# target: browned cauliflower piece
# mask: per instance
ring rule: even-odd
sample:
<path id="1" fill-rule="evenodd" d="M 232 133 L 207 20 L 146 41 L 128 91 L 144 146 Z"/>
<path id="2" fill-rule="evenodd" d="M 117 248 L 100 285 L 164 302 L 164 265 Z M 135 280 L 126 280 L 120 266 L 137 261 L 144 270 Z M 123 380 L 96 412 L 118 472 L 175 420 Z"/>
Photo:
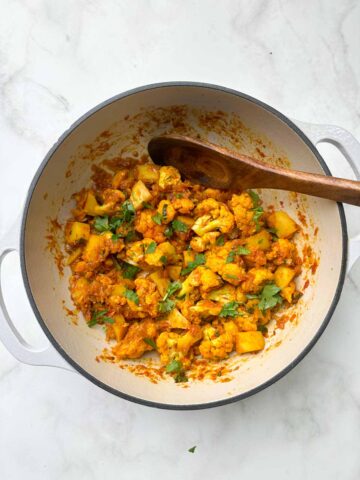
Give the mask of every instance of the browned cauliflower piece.
<path id="1" fill-rule="evenodd" d="M 229 203 L 230 208 L 234 215 L 236 224 L 239 229 L 243 235 L 248 236 L 256 233 L 257 229 L 257 225 L 254 219 L 254 205 L 253 201 L 251 197 L 248 193 L 244 192 L 239 195 L 234 194 L 231 199 Z"/>
<path id="2" fill-rule="evenodd" d="M 169 166 L 164 166 L 160 168 L 159 175 L 159 179 L 158 181 L 159 187 L 163 190 L 171 189 L 173 186 L 178 185 L 181 183 L 181 177 L 179 172 L 175 167 Z"/>
<path id="3" fill-rule="evenodd" d="M 150 238 L 156 242 L 160 243 L 166 240 L 164 233 L 166 225 L 158 225 L 153 219 L 157 212 L 154 210 L 147 210 L 149 209 L 141 211 L 136 217 L 135 220 L 135 230 L 141 233 L 145 238 Z"/>
<path id="4" fill-rule="evenodd" d="M 141 357 L 146 351 L 150 351 L 152 348 L 149 344 L 144 341 L 144 338 L 155 339 L 157 332 L 156 322 L 150 320 L 142 320 L 144 321 L 131 323 L 125 336 L 112 350 L 113 354 L 119 359 L 133 359 Z"/>
<path id="5" fill-rule="evenodd" d="M 192 229 L 197 235 L 202 236 L 209 232 L 218 230 L 222 233 L 228 233 L 234 228 L 234 217 L 226 205 L 211 198 L 209 198 L 199 203 L 195 210 L 195 214 L 198 216 L 192 228 Z"/>
<path id="6" fill-rule="evenodd" d="M 217 329 L 209 325 L 204 328 L 203 332 L 204 338 L 200 344 L 199 349 L 200 352 L 203 357 L 210 360 L 220 360 L 228 357 L 228 356 L 232 351 L 234 347 L 234 339 L 232 333 L 226 332 L 221 334 Z"/>
<path id="7" fill-rule="evenodd" d="M 207 233 L 202 236 L 196 236 L 191 239 L 190 243 L 191 249 L 197 252 L 202 252 L 209 248 L 210 247 L 215 244 L 216 240 L 220 234 L 220 232 L 210 232 L 208 233 Z"/>

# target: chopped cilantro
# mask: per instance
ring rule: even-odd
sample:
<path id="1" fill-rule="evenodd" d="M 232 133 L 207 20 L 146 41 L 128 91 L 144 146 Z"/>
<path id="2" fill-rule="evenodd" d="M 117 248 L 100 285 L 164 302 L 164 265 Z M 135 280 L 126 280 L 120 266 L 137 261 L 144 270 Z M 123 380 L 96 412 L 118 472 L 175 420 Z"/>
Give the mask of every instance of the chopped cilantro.
<path id="1" fill-rule="evenodd" d="M 188 274 L 197 267 L 201 265 L 204 265 L 206 261 L 205 255 L 197 253 L 194 260 L 189 262 L 185 268 L 181 270 L 181 275 L 186 275 Z"/>
<path id="2" fill-rule="evenodd" d="M 188 452 L 193 453 L 195 452 L 196 446 L 194 446 L 190 448 L 189 447 Z"/>
<path id="3" fill-rule="evenodd" d="M 135 209 L 131 201 L 127 200 L 123 203 L 121 210 L 122 215 L 122 221 L 129 223 L 133 221 L 135 214 Z"/>
<path id="4" fill-rule="evenodd" d="M 256 231 L 257 233 L 260 229 L 260 225 L 259 220 L 262 215 L 263 215 L 264 211 L 262 207 L 257 207 L 252 210 L 254 211 L 253 218 L 254 223 L 255 222 L 256 227 Z"/>
<path id="5" fill-rule="evenodd" d="M 230 263 L 234 262 L 236 254 L 237 255 L 247 255 L 251 253 L 250 250 L 243 246 L 238 246 L 237 248 L 231 251 L 230 252 L 227 257 L 226 259 L 226 263 Z"/>
<path id="6" fill-rule="evenodd" d="M 122 265 L 122 274 L 123 278 L 128 279 L 134 279 L 137 274 L 140 270 L 140 268 L 134 265 L 130 264 L 126 262 L 123 262 Z"/>
<path id="7" fill-rule="evenodd" d="M 147 209 L 151 209 L 154 207 L 148 202 L 144 202 L 146 201 L 142 202 L 142 204 L 143 208 Z"/>
<path id="8" fill-rule="evenodd" d="M 277 287 L 273 282 L 269 284 L 265 285 L 260 295 L 260 301 L 258 305 L 259 309 L 263 311 L 269 309 L 270 309 L 283 302 L 282 298 L 279 294 L 281 288 Z"/>
<path id="9" fill-rule="evenodd" d="M 258 194 L 254 191 L 253 190 L 249 190 L 248 192 L 253 202 L 254 208 L 258 207 L 258 206 L 260 202 L 260 198 Z"/>
<path id="10" fill-rule="evenodd" d="M 167 262 L 168 261 L 166 256 L 164 255 L 162 255 L 159 260 L 165 265 Z"/>
<path id="11" fill-rule="evenodd" d="M 156 214 L 152 216 L 152 219 L 156 224 L 161 225 L 162 223 L 162 216 L 161 214 L 157 212 Z"/>
<path id="12" fill-rule="evenodd" d="M 94 311 L 92 315 L 91 319 L 88 323 L 88 327 L 92 327 L 100 323 L 108 323 L 112 324 L 115 322 L 113 318 L 106 316 L 107 312 L 108 314 L 108 310 L 103 310 L 101 311 Z"/>
<path id="13" fill-rule="evenodd" d="M 157 245 L 158 244 L 154 241 L 152 241 L 148 246 L 146 249 L 145 254 L 151 254 L 155 252 Z"/>
<path id="14" fill-rule="evenodd" d="M 164 234 L 167 238 L 171 238 L 174 232 L 172 227 L 168 225 L 165 230 L 164 233 Z"/>
<path id="15" fill-rule="evenodd" d="M 237 280 L 238 280 L 238 277 L 235 275 L 229 274 L 225 274 L 225 277 L 230 279 Z"/>
<path id="16" fill-rule="evenodd" d="M 174 359 L 173 360 L 169 362 L 166 366 L 166 372 L 169 373 L 178 373 L 182 370 L 183 366 L 181 361 Z"/>
<path id="17" fill-rule="evenodd" d="M 96 231 L 101 232 L 107 231 L 110 230 L 109 223 L 109 218 L 108 216 L 100 217 L 102 216 L 98 216 L 94 218 L 94 227 Z"/>
<path id="18" fill-rule="evenodd" d="M 120 240 L 118 239 L 123 238 L 123 236 L 120 232 L 120 234 L 112 234 L 111 240 L 114 242 Z"/>
<path id="19" fill-rule="evenodd" d="M 111 256 L 111 259 L 113 263 L 115 268 L 120 271 L 122 270 L 122 268 L 120 264 L 115 256 Z"/>
<path id="20" fill-rule="evenodd" d="M 169 285 L 165 294 L 162 300 L 164 301 L 171 296 L 182 287 L 182 285 L 180 281 L 174 281 Z"/>
<path id="21" fill-rule="evenodd" d="M 188 379 L 184 370 L 182 370 L 177 374 L 176 374 L 174 378 L 176 384 L 177 383 L 181 383 L 188 382 Z"/>
<path id="22" fill-rule="evenodd" d="M 226 263 L 228 263 L 226 264 L 234 262 L 236 253 L 235 252 L 233 249 L 232 251 L 230 251 L 226 259 Z"/>
<path id="23" fill-rule="evenodd" d="M 165 299 L 167 300 L 161 301 L 159 302 L 158 309 L 160 313 L 169 313 L 175 306 L 175 302 L 169 299 Z"/>
<path id="24" fill-rule="evenodd" d="M 239 313 L 237 309 L 239 305 L 239 303 L 235 301 L 231 301 L 223 305 L 219 315 L 221 317 L 235 317 L 239 315 Z"/>
<path id="25" fill-rule="evenodd" d="M 130 230 L 126 235 L 124 240 L 125 240 L 126 243 L 128 243 L 135 240 L 139 238 L 137 232 L 133 230 Z"/>
<path id="26" fill-rule="evenodd" d="M 162 218 L 164 221 L 165 223 L 167 219 L 167 212 L 168 204 L 165 203 L 163 206 L 162 211 Z"/>
<path id="27" fill-rule="evenodd" d="M 257 328 L 257 330 L 264 334 L 268 333 L 268 328 L 264 325 L 258 325 Z"/>
<path id="28" fill-rule="evenodd" d="M 154 340 L 155 339 L 149 338 L 143 338 L 143 341 L 147 344 L 154 349 L 157 349 L 157 346 Z"/>
<path id="29" fill-rule="evenodd" d="M 137 305 L 139 305 L 139 298 L 136 292 L 132 290 L 126 288 L 124 294 L 125 297 L 136 304 Z"/>
<path id="30" fill-rule="evenodd" d="M 188 226 L 183 222 L 177 219 L 176 219 L 172 221 L 172 227 L 175 232 L 179 232 L 184 233 L 188 231 Z"/>
<path id="31" fill-rule="evenodd" d="M 225 239 L 224 235 L 220 235 L 216 240 L 216 245 L 219 246 L 223 246 L 225 243 Z"/>

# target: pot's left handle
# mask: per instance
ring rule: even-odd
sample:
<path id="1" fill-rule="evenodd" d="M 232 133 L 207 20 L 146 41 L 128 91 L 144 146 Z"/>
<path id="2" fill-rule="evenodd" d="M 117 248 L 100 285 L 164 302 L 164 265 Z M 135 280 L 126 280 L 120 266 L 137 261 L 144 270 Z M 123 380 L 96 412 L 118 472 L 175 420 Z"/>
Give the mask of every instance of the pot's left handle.
<path id="1" fill-rule="evenodd" d="M 0 240 L 0 340 L 8 351 L 18 360 L 23 363 L 33 365 L 52 366 L 74 371 L 72 367 L 63 359 L 50 343 L 46 349 L 38 349 L 34 348 L 26 342 L 14 325 L 7 310 L 3 294 L 1 280 L 1 267 L 4 259 L 8 253 L 18 250 L 21 220 L 20 217 L 8 233 Z"/>

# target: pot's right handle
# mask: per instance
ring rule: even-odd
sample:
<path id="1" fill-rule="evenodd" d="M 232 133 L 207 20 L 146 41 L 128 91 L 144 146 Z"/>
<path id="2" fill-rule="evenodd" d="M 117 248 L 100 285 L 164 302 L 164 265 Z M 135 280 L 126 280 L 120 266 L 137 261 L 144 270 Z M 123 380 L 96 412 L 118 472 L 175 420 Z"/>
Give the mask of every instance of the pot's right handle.
<path id="1" fill-rule="evenodd" d="M 23 363 L 34 365 L 52 366 L 66 369 L 71 371 L 75 371 L 60 355 L 50 343 L 45 349 L 36 349 L 27 343 L 16 328 L 10 317 L 6 307 L 3 295 L 1 281 L 1 269 L 2 263 L 8 253 L 18 250 L 20 227 L 20 217 L 18 220 L 4 237 L 0 239 L 0 340 L 8 351 L 18 360 Z"/>
<path id="2" fill-rule="evenodd" d="M 333 125 L 324 125 L 314 124 L 297 121 L 293 121 L 315 145 L 321 142 L 325 142 L 330 143 L 337 147 L 349 163 L 357 180 L 360 181 L 360 174 L 359 170 L 360 164 L 360 144 L 352 134 L 343 128 Z M 348 273 L 357 260 L 360 256 L 360 234 L 357 236 L 349 240 L 349 244 L 347 268 Z"/>

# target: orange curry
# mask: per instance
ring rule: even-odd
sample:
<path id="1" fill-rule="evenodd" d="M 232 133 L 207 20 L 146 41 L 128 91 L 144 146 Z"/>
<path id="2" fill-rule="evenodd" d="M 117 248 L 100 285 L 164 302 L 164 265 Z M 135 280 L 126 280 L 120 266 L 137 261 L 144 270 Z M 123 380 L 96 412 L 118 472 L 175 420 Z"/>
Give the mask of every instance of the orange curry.
<path id="1" fill-rule="evenodd" d="M 263 350 L 267 334 L 267 325 L 275 313 L 296 302 L 301 294 L 296 289 L 294 280 L 301 272 L 301 261 L 293 238 L 299 227 L 285 211 L 264 210 L 259 195 L 253 191 L 237 193 L 206 188 L 181 179 L 179 172 L 173 167 L 159 167 L 144 160 L 120 160 L 113 175 L 99 168 L 95 169 L 92 187 L 75 194 L 76 204 L 73 216 L 66 224 L 65 237 L 69 255 L 66 263 L 71 266 L 70 291 L 75 305 L 83 314 L 89 328 L 103 327 L 113 355 L 116 360 L 141 358 L 146 352 L 156 351 L 165 370 L 177 382 L 187 382 L 187 373 L 196 357 L 210 362 L 225 359 L 233 352 L 239 355 Z"/>

